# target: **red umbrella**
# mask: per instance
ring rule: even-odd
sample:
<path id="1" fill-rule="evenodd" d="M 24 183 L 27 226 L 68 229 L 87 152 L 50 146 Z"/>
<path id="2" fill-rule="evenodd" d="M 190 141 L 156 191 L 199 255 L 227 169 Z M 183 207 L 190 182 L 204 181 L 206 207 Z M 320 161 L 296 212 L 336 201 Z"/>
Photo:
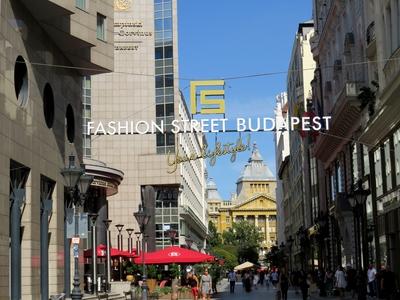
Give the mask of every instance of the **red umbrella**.
<path id="1" fill-rule="evenodd" d="M 144 260 L 145 264 L 182 264 L 186 263 L 188 264 L 214 261 L 214 257 L 210 255 L 204 254 L 197 251 L 190 250 L 185 248 L 181 248 L 177 246 L 172 246 L 167 248 L 157 251 L 144 254 Z M 142 256 L 134 258 L 134 261 L 137 265 L 142 263 Z"/>
<path id="2" fill-rule="evenodd" d="M 110 256 L 113 257 L 121 257 L 119 256 L 129 257 L 129 252 L 127 251 L 121 251 L 115 248 L 110 248 Z M 101 244 L 99 245 L 98 245 L 96 250 L 97 252 L 97 256 L 100 257 L 105 257 L 106 255 L 106 245 Z M 84 257 L 91 257 L 92 255 L 92 249 L 88 249 L 84 250 Z"/>

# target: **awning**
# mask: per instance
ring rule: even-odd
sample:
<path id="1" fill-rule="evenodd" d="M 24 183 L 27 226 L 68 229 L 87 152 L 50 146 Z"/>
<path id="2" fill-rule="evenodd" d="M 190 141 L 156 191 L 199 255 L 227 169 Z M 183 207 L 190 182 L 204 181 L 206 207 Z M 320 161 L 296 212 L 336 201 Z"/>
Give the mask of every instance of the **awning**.
<path id="1" fill-rule="evenodd" d="M 144 263 L 147 264 L 190 264 L 214 261 L 214 257 L 203 253 L 176 246 L 172 246 L 155 252 L 144 253 Z M 141 264 L 143 259 L 142 255 L 134 259 L 136 264 Z"/>
<path id="2" fill-rule="evenodd" d="M 247 269 L 249 269 L 255 266 L 253 263 L 249 262 L 244 262 L 246 263 L 243 263 L 239 265 L 234 268 L 234 271 L 239 271 Z"/>
<path id="3" fill-rule="evenodd" d="M 136 257 L 136 252 L 134 248 L 130 254 L 129 251 L 125 251 L 123 250 L 121 251 L 115 248 L 111 248 L 110 251 L 110 256 L 113 257 Z M 106 255 L 106 245 L 102 244 L 101 244 L 96 247 L 97 257 L 105 257 Z M 84 250 L 84 257 L 92 257 L 92 250 L 91 248 L 89 249 Z"/>

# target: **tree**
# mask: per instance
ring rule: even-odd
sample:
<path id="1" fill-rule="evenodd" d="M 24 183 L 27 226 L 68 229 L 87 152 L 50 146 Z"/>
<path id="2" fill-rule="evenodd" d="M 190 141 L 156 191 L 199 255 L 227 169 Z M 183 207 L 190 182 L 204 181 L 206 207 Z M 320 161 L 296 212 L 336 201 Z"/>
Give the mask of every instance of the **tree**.
<path id="1" fill-rule="evenodd" d="M 217 257 L 220 258 L 224 259 L 224 267 L 226 270 L 230 270 L 234 268 L 238 263 L 238 259 L 236 254 L 234 248 L 230 247 L 229 249 L 226 249 L 224 245 L 220 247 L 214 247 L 211 251 L 212 254 Z"/>
<path id="2" fill-rule="evenodd" d="M 223 243 L 222 242 L 221 234 L 217 232 L 217 229 L 215 225 L 212 221 L 209 221 L 208 228 L 209 233 L 208 234 L 207 243 L 212 247 L 219 246 Z"/>
<path id="3" fill-rule="evenodd" d="M 285 254 L 283 249 L 282 249 L 277 246 L 272 246 L 270 250 L 266 255 L 265 257 L 265 261 L 266 263 L 271 265 L 272 266 L 280 268 L 286 266 L 287 258 L 286 254 Z"/>
<path id="4" fill-rule="evenodd" d="M 232 227 L 223 232 L 222 236 L 224 244 L 229 245 L 236 246 L 238 255 L 239 262 L 249 261 L 254 263 L 258 263 L 258 252 L 260 244 L 262 240 L 262 236 L 257 227 L 247 221 L 239 221 L 241 222 L 234 223 Z"/>

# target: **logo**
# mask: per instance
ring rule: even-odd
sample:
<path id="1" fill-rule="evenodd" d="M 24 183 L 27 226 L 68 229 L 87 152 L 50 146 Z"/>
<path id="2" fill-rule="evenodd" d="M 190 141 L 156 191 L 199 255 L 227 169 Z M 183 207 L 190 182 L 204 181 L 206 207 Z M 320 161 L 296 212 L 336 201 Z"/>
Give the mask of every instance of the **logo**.
<path id="1" fill-rule="evenodd" d="M 131 6 L 132 0 L 114 0 L 114 6 L 116 11 L 124 11 L 128 10 Z"/>
<path id="2" fill-rule="evenodd" d="M 224 80 L 211 80 L 207 81 L 191 81 L 190 86 L 191 112 L 192 115 L 199 114 L 225 114 L 225 102 L 224 98 L 225 94 L 224 85 L 225 85 Z M 199 99 L 201 106 L 199 111 L 197 105 Z M 219 89 L 206 89 L 211 87 L 219 87 Z"/>
<path id="3" fill-rule="evenodd" d="M 167 254 L 169 255 L 167 256 L 173 257 L 177 257 L 181 255 L 179 252 L 171 252 Z"/>

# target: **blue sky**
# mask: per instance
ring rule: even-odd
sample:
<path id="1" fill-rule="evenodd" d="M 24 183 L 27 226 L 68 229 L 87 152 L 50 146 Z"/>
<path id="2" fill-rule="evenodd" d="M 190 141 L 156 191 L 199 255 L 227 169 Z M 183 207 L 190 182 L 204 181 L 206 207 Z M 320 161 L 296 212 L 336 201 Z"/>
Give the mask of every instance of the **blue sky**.
<path id="1" fill-rule="evenodd" d="M 277 1 L 255 0 L 246 1 L 224 0 L 178 0 L 179 65 L 180 78 L 205 79 L 216 79 L 234 76 L 287 70 L 295 34 L 299 23 L 310 19 L 312 15 L 312 0 L 283 0 Z M 286 90 L 286 74 L 279 75 L 226 81 L 225 99 L 226 107 L 226 118 L 231 119 L 239 117 L 270 117 L 274 115 L 275 97 L 278 93 Z M 228 199 L 236 187 L 235 183 L 251 152 L 238 153 L 237 162 L 231 163 L 228 156 L 219 158 L 215 166 L 208 166 L 209 177 L 213 177 L 218 186 L 220 194 L 224 199 Z M 251 133 L 251 142 L 256 142 L 265 161 L 275 175 L 275 151 L 273 137 L 273 133 Z M 217 137 L 218 141 L 234 142 L 238 138 L 238 133 L 219 133 Z M 186 99 L 189 99 L 188 80 L 180 80 L 180 87 L 184 92 Z M 210 134 L 207 136 L 211 149 L 214 144 L 215 134 Z"/>

